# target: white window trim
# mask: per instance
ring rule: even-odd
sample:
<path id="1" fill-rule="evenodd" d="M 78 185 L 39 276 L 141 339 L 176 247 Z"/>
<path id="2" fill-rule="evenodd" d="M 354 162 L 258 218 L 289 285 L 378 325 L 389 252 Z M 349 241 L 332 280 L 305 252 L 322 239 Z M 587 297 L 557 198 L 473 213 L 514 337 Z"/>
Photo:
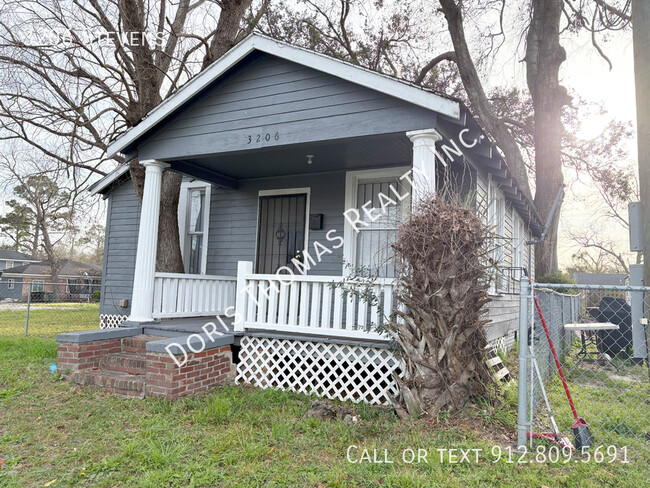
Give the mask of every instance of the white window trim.
<path id="1" fill-rule="evenodd" d="M 13 290 L 15 285 L 15 279 L 13 278 L 8 278 L 7 281 L 7 287 L 8 291 L 9 289 Z"/>
<path id="2" fill-rule="evenodd" d="M 358 185 L 361 181 L 373 179 L 395 177 L 399 178 L 411 170 L 411 166 L 394 167 L 381 169 L 359 170 L 346 172 L 345 197 L 345 205 L 344 212 L 350 209 L 357 209 Z M 356 265 L 357 238 L 358 234 L 350 223 L 344 218 L 344 236 L 343 255 L 344 263 L 350 264 L 343 267 L 343 275 L 347 276 L 351 274 Z M 409 195 L 402 203 L 403 212 L 410 208 L 411 198 L 409 191 Z"/>
<path id="3" fill-rule="evenodd" d="M 211 184 L 199 180 L 182 182 L 179 199 L 178 214 L 180 245 L 185 272 L 188 273 L 188 266 L 186 260 L 186 250 L 185 246 L 186 240 L 186 225 L 188 217 L 189 207 L 189 200 L 188 195 L 190 189 L 203 189 L 205 193 L 205 204 L 203 236 L 205 241 L 203 247 L 201 259 L 201 270 L 200 274 L 205 275 L 207 268 L 207 260 L 209 236 L 210 209 L 211 205 Z"/>
<path id="4" fill-rule="evenodd" d="M 498 242 L 493 243 L 497 246 L 493 251 L 492 259 L 496 259 L 498 253 L 501 252 L 501 261 L 505 259 L 504 239 L 506 239 L 505 232 L 505 224 L 506 212 L 505 195 L 501 191 L 491 175 L 488 176 L 488 197 L 487 218 L 488 226 L 491 232 L 497 235 Z M 496 270 L 495 275 L 491 281 L 488 294 L 493 295 L 500 295 L 503 290 L 497 286 L 496 277 Z M 497 216 L 499 212 L 494 212 L 497 208 L 495 203 L 499 203 L 502 217 L 500 222 L 497 221 Z"/>
<path id="5" fill-rule="evenodd" d="M 30 291 L 45 291 L 45 280 L 32 280 L 30 284 Z M 34 290 L 32 285 L 35 285 L 33 284 L 42 285 L 43 285 L 43 290 Z"/>
<path id="6" fill-rule="evenodd" d="M 6 261 L 6 269 L 9 269 L 14 267 L 15 266 L 14 261 Z"/>
<path id="7" fill-rule="evenodd" d="M 256 230 L 255 253 L 253 262 L 255 271 L 257 274 L 258 249 L 260 234 L 260 197 L 269 196 L 294 195 L 301 194 L 306 194 L 305 226 L 304 235 L 304 242 L 303 253 L 308 250 L 309 242 L 309 219 L 311 204 L 311 187 L 298 187 L 296 188 L 258 190 L 256 225 Z"/>

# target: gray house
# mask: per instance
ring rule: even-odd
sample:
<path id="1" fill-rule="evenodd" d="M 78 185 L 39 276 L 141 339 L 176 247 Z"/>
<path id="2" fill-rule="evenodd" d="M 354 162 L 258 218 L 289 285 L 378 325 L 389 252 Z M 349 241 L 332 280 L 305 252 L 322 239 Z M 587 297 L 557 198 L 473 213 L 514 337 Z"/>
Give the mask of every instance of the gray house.
<path id="1" fill-rule="evenodd" d="M 387 392 L 395 390 L 392 375 L 400 363 L 388 348 L 388 339 L 373 327 L 385 321 L 380 310 L 395 307 L 395 274 L 388 250 L 401 219 L 424 195 L 449 189 L 469 202 L 500 237 L 491 257 L 499 266 L 492 282 L 491 324 L 486 327 L 491 341 L 507 340 L 517 328 L 518 304 L 514 286 L 529 258 L 525 242 L 541 233 L 540 219 L 498 152 L 460 101 L 385 75 L 253 33 L 109 145 L 108 157 L 120 153 L 127 163 L 136 157 L 146 168 L 142 205 L 138 201 L 125 164 L 95 184 L 90 190 L 109 199 L 100 308 L 102 329 L 121 324 L 121 328 L 59 335 L 60 367 L 80 372 L 79 381 L 113 389 L 117 394 L 177 397 L 202 391 L 225 380 L 236 367 L 237 380 L 266 387 L 291 389 L 346 400 L 388 403 Z M 162 175 L 166 170 L 184 174 L 179 207 L 179 223 L 185 273 L 160 273 L 155 270 Z M 349 273 L 362 267 L 379 275 L 372 288 L 383 307 L 360 300 L 332 283 L 359 287 Z M 130 359 L 147 365 L 126 377 L 112 366 Z M 219 324 L 218 339 L 204 327 Z M 111 359 L 95 359 L 102 347 Z M 84 344 L 97 344 L 82 355 Z"/>
<path id="2" fill-rule="evenodd" d="M 7 298 L 16 299 L 20 299 L 22 284 L 22 278 L 8 277 L 2 278 L 2 272 L 7 269 L 38 262 L 39 260 L 31 255 L 13 250 L 4 249 L 0 249 L 0 301 Z"/>
<path id="3" fill-rule="evenodd" d="M 539 233 L 541 225 L 532 203 L 522 193 L 502 158 L 461 102 L 410 83 L 255 34 L 247 38 L 149 114 L 144 120 L 109 145 L 108 154 L 122 153 L 127 161 L 137 157 L 148 169 L 143 206 L 137 201 L 126 163 L 90 188 L 108 199 L 108 206 L 101 300 L 102 323 L 109 326 L 129 317 L 137 322 L 180 317 L 213 316 L 233 303 L 238 271 L 246 268 L 249 284 L 269 277 L 285 266 L 296 272 L 295 258 L 308 265 L 309 286 L 320 291 L 318 308 L 327 315 L 304 325 L 287 310 L 287 317 L 255 317 L 253 329 L 290 331 L 351 337 L 365 335 L 344 311 L 339 326 L 332 326 L 334 311 L 323 310 L 335 297 L 322 297 L 323 289 L 334 277 L 343 278 L 353 266 L 370 266 L 391 283 L 392 267 L 385 257 L 399 214 L 421 194 L 452 183 L 505 238 L 493 257 L 501 267 L 493 286 L 492 321 L 488 333 L 493 341 L 516 330 L 517 304 L 512 293 L 529 256 L 524 242 Z M 154 273 L 154 256 L 144 249 L 155 249 L 160 173 L 172 170 L 184 174 L 179 216 L 185 274 Z M 374 221 L 363 208 L 380 210 L 379 194 L 391 195 L 391 186 L 410 195 Z M 303 294 L 292 305 L 312 309 L 314 303 L 302 304 Z"/>

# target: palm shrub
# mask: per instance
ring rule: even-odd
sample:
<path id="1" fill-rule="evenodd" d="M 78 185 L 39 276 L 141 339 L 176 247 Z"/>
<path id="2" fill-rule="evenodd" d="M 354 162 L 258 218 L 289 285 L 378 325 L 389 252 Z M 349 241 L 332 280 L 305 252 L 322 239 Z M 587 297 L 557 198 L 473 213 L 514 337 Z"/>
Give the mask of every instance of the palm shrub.
<path id="1" fill-rule="evenodd" d="M 394 310 L 386 330 L 400 347 L 403 357 L 402 375 L 395 378 L 399 387 L 399 396 L 393 400 L 400 416 L 416 416 L 436 417 L 441 410 L 455 411 L 470 399 L 484 394 L 493 380 L 484 359 L 487 340 L 485 332 L 489 279 L 487 254 L 489 231 L 472 209 L 431 196 L 415 207 L 410 219 L 400 226 L 394 248 L 398 271 L 398 284 L 397 299 L 403 305 Z"/>

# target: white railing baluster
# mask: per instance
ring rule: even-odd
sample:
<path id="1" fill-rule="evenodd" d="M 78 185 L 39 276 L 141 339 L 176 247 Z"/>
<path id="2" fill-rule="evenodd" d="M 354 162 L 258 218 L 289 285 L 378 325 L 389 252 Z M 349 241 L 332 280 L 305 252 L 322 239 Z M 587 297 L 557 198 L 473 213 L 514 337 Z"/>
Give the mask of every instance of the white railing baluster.
<path id="1" fill-rule="evenodd" d="M 345 329 L 349 331 L 356 329 L 355 325 L 355 307 L 356 299 L 355 294 L 348 290 L 346 302 L 346 310 Z"/>
<path id="2" fill-rule="evenodd" d="M 287 325 L 288 305 L 288 297 L 290 284 L 280 283 L 279 303 L 278 304 L 278 324 L 283 325 Z"/>
<path id="3" fill-rule="evenodd" d="M 301 284 L 299 302 L 300 302 L 299 325 L 307 328 L 308 322 L 309 306 L 310 284 L 309 282 L 303 281 Z"/>
<path id="4" fill-rule="evenodd" d="M 332 329 L 341 329 L 343 324 L 343 318 L 344 290 L 340 287 L 336 287 L 334 291 L 334 307 Z"/>
<path id="5" fill-rule="evenodd" d="M 333 290 L 329 284 L 325 283 L 327 284 L 323 284 L 323 292 L 322 309 L 321 322 L 320 327 L 330 329 L 331 300 Z"/>
<path id="6" fill-rule="evenodd" d="M 379 312 L 378 302 L 381 300 L 381 295 L 382 287 L 379 285 L 373 285 L 373 292 L 374 298 L 373 303 L 371 306 L 371 310 L 370 319 L 373 326 L 377 326 L 380 325 Z"/>
<path id="7" fill-rule="evenodd" d="M 298 311 L 300 291 L 299 284 L 295 280 L 290 283 L 289 290 L 290 297 L 289 301 L 289 305 L 288 324 L 298 324 Z"/>
<path id="8" fill-rule="evenodd" d="M 312 283 L 311 306 L 311 310 L 310 327 L 316 328 L 320 327 L 320 312 L 321 290 L 321 283 Z"/>

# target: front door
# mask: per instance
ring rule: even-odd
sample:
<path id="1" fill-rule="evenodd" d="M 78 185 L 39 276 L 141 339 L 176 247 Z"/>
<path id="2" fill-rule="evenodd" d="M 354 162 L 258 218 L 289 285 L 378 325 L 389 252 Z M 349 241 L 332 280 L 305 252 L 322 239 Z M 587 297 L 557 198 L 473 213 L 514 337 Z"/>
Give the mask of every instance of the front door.
<path id="1" fill-rule="evenodd" d="M 260 196 L 259 209 L 259 224 L 256 272 L 262 274 L 274 274 L 280 267 L 287 266 L 295 272 L 295 268 L 291 262 L 293 258 L 302 259 L 302 252 L 305 246 L 307 194 L 303 193 L 296 194 L 265 196 Z"/>

